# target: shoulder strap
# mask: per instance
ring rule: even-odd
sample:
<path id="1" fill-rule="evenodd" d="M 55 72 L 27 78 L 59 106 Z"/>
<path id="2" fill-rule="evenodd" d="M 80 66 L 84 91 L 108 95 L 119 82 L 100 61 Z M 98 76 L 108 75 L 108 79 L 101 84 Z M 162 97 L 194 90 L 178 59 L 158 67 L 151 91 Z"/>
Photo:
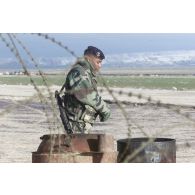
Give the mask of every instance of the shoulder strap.
<path id="1" fill-rule="evenodd" d="M 84 66 L 78 62 L 77 63 L 73 65 L 72 69 L 70 71 L 78 66 L 80 67 L 78 68 L 81 68 L 85 70 L 89 69 L 86 67 L 88 66 Z M 66 84 L 66 79 L 65 81 L 61 88 L 59 92 L 60 95 L 64 89 Z"/>

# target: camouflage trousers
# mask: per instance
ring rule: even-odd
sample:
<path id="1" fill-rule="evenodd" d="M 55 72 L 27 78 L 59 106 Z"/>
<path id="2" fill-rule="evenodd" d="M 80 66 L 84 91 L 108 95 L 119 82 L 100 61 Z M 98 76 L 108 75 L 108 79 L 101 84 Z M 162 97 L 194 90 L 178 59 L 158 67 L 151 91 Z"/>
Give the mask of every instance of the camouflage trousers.
<path id="1" fill-rule="evenodd" d="M 72 128 L 74 134 L 75 133 L 82 133 L 86 134 L 90 133 L 90 132 L 92 128 L 92 124 L 86 122 L 82 122 L 70 121 L 70 124 Z"/>

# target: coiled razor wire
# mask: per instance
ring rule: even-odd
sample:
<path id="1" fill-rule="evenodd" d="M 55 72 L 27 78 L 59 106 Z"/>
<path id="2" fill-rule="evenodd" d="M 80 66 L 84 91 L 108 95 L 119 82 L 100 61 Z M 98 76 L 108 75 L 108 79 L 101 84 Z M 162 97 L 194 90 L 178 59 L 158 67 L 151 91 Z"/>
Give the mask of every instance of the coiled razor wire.
<path id="1" fill-rule="evenodd" d="M 75 52 L 70 49 L 68 48 L 70 47 L 65 46 L 61 41 L 57 41 L 55 38 L 50 36 L 50 35 L 42 33 L 32 33 L 32 35 L 36 35 L 50 41 L 55 44 L 56 44 L 60 47 L 62 48 L 71 55 L 76 58 L 78 58 L 78 57 L 75 53 Z"/>
<path id="2" fill-rule="evenodd" d="M 6 40 L 6 39 L 1 32 L 0 34 L 0 38 L 15 56 L 18 60 L 27 76 L 30 78 L 30 81 L 34 88 L 37 92 L 39 98 L 42 103 L 48 105 L 48 102 L 34 81 L 30 73 L 27 68 L 25 61 L 21 58 L 21 55 L 20 55 L 16 45 L 14 42 L 15 39 L 17 42 L 23 49 L 27 54 L 38 70 L 43 82 L 46 87 L 49 94 L 49 98 L 51 102 L 52 107 L 50 107 L 53 113 L 53 115 L 57 121 L 56 125 L 55 120 L 54 123 L 54 127 L 55 125 L 58 129 L 63 127 L 61 122 L 59 123 L 59 118 L 57 117 L 57 113 L 52 93 L 47 82 L 46 76 L 44 74 L 40 69 L 38 64 L 35 59 L 32 55 L 31 53 L 18 37 L 14 34 L 8 34 L 8 36 L 10 40 L 10 42 Z M 105 87 L 105 91 L 107 91 L 111 96 L 121 111 L 124 118 L 125 118 L 128 129 L 128 136 L 131 137 L 131 129 L 132 123 L 136 123 L 134 121 L 130 121 L 130 120 L 127 113 L 125 109 L 122 105 L 123 103 L 117 99 L 116 94 L 123 95 L 125 95 L 129 97 L 135 97 L 139 99 L 144 99 L 148 103 L 152 103 L 156 105 L 158 107 L 163 107 L 169 109 L 173 111 L 177 114 L 182 116 L 186 119 L 192 122 L 195 127 L 195 121 L 191 118 L 189 113 L 182 113 L 181 110 L 180 106 L 173 105 L 167 104 L 162 103 L 160 100 L 153 100 L 151 96 L 147 97 L 141 94 L 142 93 L 137 94 L 130 91 L 128 92 L 121 91 L 123 90 L 118 91 L 111 89 L 107 86 L 102 74 L 100 72 L 100 76 L 103 82 L 103 86 Z M 56 44 L 74 57 L 78 58 L 74 51 L 71 50 L 60 41 L 59 41 L 47 34 L 39 33 L 32 33 L 32 35 L 36 35 L 50 41 L 55 44 Z M 136 156 L 145 146 L 154 141 L 154 138 L 150 138 L 148 142 L 139 148 L 132 154 L 125 159 L 125 163 L 126 162 Z M 148 137 L 147 133 L 138 125 L 136 124 L 137 128 L 139 128 L 144 135 Z M 160 133 L 156 134 L 155 137 L 164 132 L 169 130 L 171 129 L 167 128 L 162 130 Z M 11 109 L 7 108 L 7 109 L 0 113 L 0 115 L 2 115 L 7 112 L 11 111 Z M 45 110 L 45 112 L 48 124 L 49 123 L 48 116 L 48 115 Z M 186 142 L 186 146 L 190 147 L 190 144 Z M 100 92 L 104 92 L 104 89 L 100 89 Z M 52 153 L 52 149 L 53 147 L 51 145 L 51 149 L 50 153 Z M 50 134 L 52 134 L 52 130 L 50 128 Z M 31 100 L 30 98 L 29 100 L 25 102 L 27 102 Z M 61 124 L 60 127 L 57 124 L 58 124 Z"/>
<path id="3" fill-rule="evenodd" d="M 40 69 L 40 68 L 34 57 L 33 57 L 31 53 L 27 48 L 22 42 L 22 41 L 17 38 L 15 34 L 13 34 L 13 36 L 29 57 L 37 69 L 40 76 L 41 76 L 44 86 L 46 86 L 47 91 L 49 95 L 49 99 L 51 103 L 51 107 L 47 101 L 48 106 L 50 107 L 52 111 L 53 117 L 56 121 L 56 124 L 61 124 L 59 128 L 58 125 L 57 125 L 58 133 L 59 135 L 60 133 L 60 129 L 64 129 L 63 128 L 62 124 L 58 117 L 57 111 L 54 101 L 54 95 L 51 91 L 47 82 L 46 76 L 44 74 Z M 50 132 L 51 138 L 54 142 L 54 136 L 53 138 L 52 132 Z M 54 147 L 51 147 L 50 154 L 52 153 L 52 148 Z M 59 144 L 59 152 L 60 150 L 60 143 Z M 60 141 L 60 139 L 58 140 Z"/>
<path id="4" fill-rule="evenodd" d="M 30 73 L 27 68 L 27 66 L 19 53 L 19 52 L 15 44 L 11 34 L 8 34 L 9 40 L 10 38 L 11 43 L 9 43 L 0 33 L 0 36 L 2 40 L 10 50 L 15 56 L 19 62 L 22 66 L 22 67 L 27 75 L 30 79 L 30 81 L 34 88 L 37 92 L 39 98 L 41 102 L 49 105 L 47 101 L 47 100 L 38 87 L 34 81 Z M 52 108 L 53 112 L 52 112 L 54 117 L 56 117 L 53 119 L 57 119 L 58 122 L 59 120 L 57 116 L 56 112 L 54 108 L 54 104 L 52 100 L 53 107 L 52 105 Z M 62 127 L 62 126 L 61 122 L 57 123 L 56 124 L 56 120 L 53 120 L 53 126 L 57 127 L 58 131 L 58 135 L 60 131 L 59 130 L 60 126 L 59 128 L 58 124 L 61 124 L 61 129 Z M 48 114 L 46 110 L 47 109 L 44 109 L 46 116 L 48 124 L 50 120 L 49 119 Z M 33 60 L 33 62 L 35 62 L 34 58 L 30 54 L 30 52 L 28 52 L 26 48 L 22 48 L 26 50 Z M 53 129 L 49 127 L 50 133 L 53 137 L 52 129 L 55 133 L 55 129 Z M 50 153 L 52 153 L 52 149 L 53 147 L 51 145 L 50 150 L 51 148 Z M 45 80 L 44 78 L 44 83 L 46 84 Z M 35 66 L 38 67 L 38 66 L 39 65 Z M 20 41 L 19 43 L 21 43 Z M 53 144 L 53 141 L 52 142 Z"/>

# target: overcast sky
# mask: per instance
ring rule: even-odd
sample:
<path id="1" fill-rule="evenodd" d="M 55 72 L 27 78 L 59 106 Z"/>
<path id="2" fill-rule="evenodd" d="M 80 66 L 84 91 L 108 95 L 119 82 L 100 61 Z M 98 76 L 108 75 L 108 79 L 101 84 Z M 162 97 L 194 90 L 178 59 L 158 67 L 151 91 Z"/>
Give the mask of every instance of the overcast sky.
<path id="1" fill-rule="evenodd" d="M 195 34 L 172 34 L 168 33 L 160 34 L 149 34 L 139 33 L 141 34 L 125 33 L 121 34 L 115 33 L 105 33 L 89 34 L 85 33 L 83 34 L 79 33 L 75 34 L 66 33 L 62 34 L 49 34 L 54 37 L 75 52 L 78 56 L 82 55 L 84 50 L 87 46 L 91 45 L 95 46 L 99 48 L 106 54 L 130 53 L 133 52 L 161 51 L 184 50 L 195 50 Z M 58 57 L 71 56 L 66 52 L 57 46 L 49 41 L 47 41 L 42 38 L 35 35 L 27 34 L 18 34 L 18 36 L 25 44 L 30 50 L 34 56 L 49 57 Z M 9 51 L 4 45 L 2 41 L 0 41 L 0 57 L 8 57 L 12 56 Z"/>

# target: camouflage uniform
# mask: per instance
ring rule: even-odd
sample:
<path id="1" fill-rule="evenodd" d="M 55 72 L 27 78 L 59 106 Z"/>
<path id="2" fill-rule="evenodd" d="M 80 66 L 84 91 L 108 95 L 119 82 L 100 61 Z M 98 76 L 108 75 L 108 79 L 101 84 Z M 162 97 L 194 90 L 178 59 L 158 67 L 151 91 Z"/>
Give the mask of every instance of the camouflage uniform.
<path id="1" fill-rule="evenodd" d="M 79 58 L 77 62 L 73 66 L 69 72 L 66 79 L 65 86 L 66 91 L 64 98 L 65 106 L 71 126 L 72 126 L 73 132 L 77 132 L 88 133 L 90 129 L 91 129 L 96 118 L 99 114 L 100 121 L 106 121 L 110 115 L 110 111 L 107 105 L 102 98 L 98 93 L 97 89 L 97 85 L 96 74 L 92 65 L 84 58 Z"/>

